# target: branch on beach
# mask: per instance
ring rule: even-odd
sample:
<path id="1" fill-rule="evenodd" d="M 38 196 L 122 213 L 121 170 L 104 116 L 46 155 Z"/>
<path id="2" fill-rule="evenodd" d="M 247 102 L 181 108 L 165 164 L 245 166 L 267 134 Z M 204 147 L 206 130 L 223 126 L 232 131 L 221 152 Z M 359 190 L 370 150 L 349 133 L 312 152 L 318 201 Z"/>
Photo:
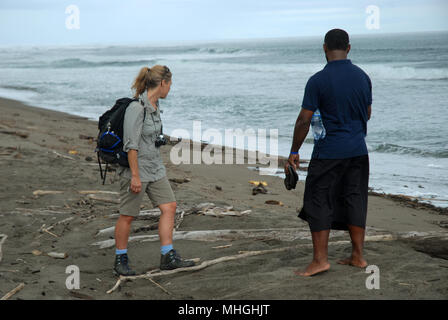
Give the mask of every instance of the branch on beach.
<path id="1" fill-rule="evenodd" d="M 29 134 L 27 133 L 20 132 L 16 131 L 6 130 L 0 130 L 0 133 L 12 135 L 15 135 L 25 139 L 26 138 L 28 138 Z"/>
<path id="2" fill-rule="evenodd" d="M 47 190 L 35 190 L 34 192 L 33 190 L 33 195 L 38 196 L 42 195 L 55 194 L 61 194 L 65 192 L 63 191 Z"/>
<path id="3" fill-rule="evenodd" d="M 59 157 L 60 157 L 71 160 L 75 160 L 77 159 L 64 155 L 59 153 L 53 150 L 51 151 L 58 156 Z"/>
<path id="4" fill-rule="evenodd" d="M 120 202 L 120 200 L 115 198 L 102 197 L 95 194 L 88 194 L 87 196 L 89 199 L 103 202 L 110 203 L 119 204 Z"/>
<path id="5" fill-rule="evenodd" d="M 1 298 L 0 299 L 1 300 L 7 300 L 15 294 L 24 288 L 25 284 L 24 283 L 20 283 L 18 286 L 9 292 Z"/>
<path id="6" fill-rule="evenodd" d="M 0 234 L 0 239 L 1 237 L 0 244 L 0 263 L 2 260 L 3 255 L 2 246 L 4 242 L 5 242 L 8 237 L 6 234 Z"/>
<path id="7" fill-rule="evenodd" d="M 190 267 L 174 269 L 175 270 L 165 270 L 155 269 L 141 275 L 131 276 L 120 276 L 113 288 L 112 288 L 106 292 L 110 294 L 116 290 L 121 284 L 121 283 L 129 280 L 144 279 L 151 279 L 155 277 L 165 276 L 183 272 L 189 272 L 201 270 L 213 265 L 220 263 L 237 260 L 249 257 L 273 253 L 276 253 L 301 248 L 312 248 L 313 244 L 300 244 L 300 245 L 277 248 L 265 250 L 253 251 L 239 251 L 239 253 L 234 255 L 220 257 L 212 260 L 203 261 L 201 264 Z M 380 235 L 378 236 L 374 236 L 366 237 L 365 241 L 384 241 L 393 240 L 393 235 Z M 333 241 L 329 242 L 329 245 L 337 245 L 350 244 L 350 240 L 342 240 L 340 241 Z"/>
<path id="8" fill-rule="evenodd" d="M 239 212 L 239 211 L 234 210 L 233 206 L 219 207 L 214 204 L 214 203 L 201 203 L 197 205 L 188 210 L 187 212 L 195 214 L 200 214 L 204 215 L 217 217 L 232 216 L 242 216 L 251 213 L 251 210 L 247 210 Z"/>

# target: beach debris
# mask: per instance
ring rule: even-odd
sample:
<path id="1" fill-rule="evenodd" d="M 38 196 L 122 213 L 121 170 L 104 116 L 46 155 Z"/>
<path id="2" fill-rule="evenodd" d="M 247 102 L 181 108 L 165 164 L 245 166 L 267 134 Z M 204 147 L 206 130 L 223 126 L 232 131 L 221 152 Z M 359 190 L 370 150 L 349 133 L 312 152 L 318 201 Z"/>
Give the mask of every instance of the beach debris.
<path id="1" fill-rule="evenodd" d="M 205 215 L 217 217 L 230 216 L 242 216 L 250 213 L 252 211 L 250 210 L 246 210 L 241 212 L 237 211 L 234 210 L 233 206 L 219 207 L 214 204 L 215 203 L 200 203 L 189 210 L 190 213 Z"/>
<path id="2" fill-rule="evenodd" d="M 281 201 L 275 200 L 266 200 L 265 202 L 266 204 L 275 205 L 283 206 L 284 205 Z"/>
<path id="3" fill-rule="evenodd" d="M 34 249 L 33 251 L 32 249 L 32 254 L 36 256 L 38 256 L 42 255 L 42 252 L 40 250 Z"/>
<path id="4" fill-rule="evenodd" d="M 49 234 L 57 238 L 59 237 L 59 236 L 55 234 L 50 231 L 48 231 L 54 227 L 52 226 L 48 226 L 50 227 L 45 228 L 46 224 L 43 224 L 39 230 L 40 233 L 44 232 Z"/>
<path id="5" fill-rule="evenodd" d="M 10 298 L 25 287 L 25 285 L 24 283 L 20 283 L 18 286 L 9 292 L 1 298 L 0 299 L 1 300 L 8 300 Z"/>
<path id="6" fill-rule="evenodd" d="M 35 190 L 33 193 L 33 195 L 38 196 L 42 195 L 57 194 L 61 194 L 65 192 L 63 191 L 46 190 Z"/>
<path id="7" fill-rule="evenodd" d="M 222 191 L 222 187 L 218 185 L 216 185 L 215 188 L 216 190 L 221 191 Z"/>
<path id="8" fill-rule="evenodd" d="M 77 155 L 79 152 L 75 150 L 69 150 L 69 152 L 67 152 L 71 155 Z"/>
<path id="9" fill-rule="evenodd" d="M 49 215 L 53 215 L 71 213 L 71 211 L 61 211 L 51 210 L 47 208 L 34 209 L 30 208 L 22 208 L 18 207 L 20 208 L 16 208 L 10 213 L 14 213 L 23 214 L 26 216 L 31 216 L 35 214 L 47 216 Z"/>
<path id="10" fill-rule="evenodd" d="M 169 181 L 180 184 L 185 183 L 187 183 L 191 181 L 191 179 L 187 178 L 170 178 Z"/>
<path id="11" fill-rule="evenodd" d="M 95 137 L 85 135 L 81 134 L 79 134 L 79 139 L 90 140 L 95 140 Z"/>
<path id="12" fill-rule="evenodd" d="M 93 162 L 93 158 L 89 156 L 88 155 L 85 159 L 85 161 L 91 162 L 92 160 Z"/>
<path id="13" fill-rule="evenodd" d="M 3 255 L 2 246 L 8 237 L 6 234 L 0 234 L 0 263 L 2 260 Z"/>
<path id="14" fill-rule="evenodd" d="M 210 242 L 217 241 L 230 241 L 246 239 L 269 240 L 278 240 L 288 242 L 298 240 L 311 240 L 311 235 L 308 228 L 280 228 L 276 229 L 236 229 L 214 230 L 188 231 L 177 231 L 173 232 L 173 240 L 183 240 L 206 241 Z M 409 239 L 409 240 L 442 239 L 448 239 L 448 232 L 433 231 L 423 232 L 407 232 L 389 233 L 383 230 L 377 230 L 370 228 L 366 231 L 365 241 L 387 241 Z M 140 236 L 130 236 L 129 242 L 137 241 L 148 242 L 159 241 L 159 235 L 142 235 Z M 115 239 L 107 239 L 109 240 L 99 241 L 90 245 L 97 246 L 101 249 L 113 247 L 115 244 Z M 330 234 L 331 238 L 338 238 L 347 237 L 346 231 L 332 230 Z M 350 243 L 349 239 L 346 243 Z"/>
<path id="15" fill-rule="evenodd" d="M 268 183 L 267 185 L 267 182 L 263 181 L 258 181 L 250 180 L 249 183 L 254 185 L 255 186 L 259 186 L 260 184 L 265 187 L 267 187 Z"/>
<path id="16" fill-rule="evenodd" d="M 88 194 L 87 196 L 89 199 L 104 202 L 118 204 L 120 203 L 120 199 L 107 197 L 102 197 L 95 194 Z"/>
<path id="17" fill-rule="evenodd" d="M 255 195 L 260 193 L 262 194 L 266 194 L 270 192 L 266 189 L 266 188 L 268 184 L 264 181 L 258 181 L 250 180 L 249 183 L 255 186 L 253 187 L 252 191 L 252 195 Z"/>
<path id="18" fill-rule="evenodd" d="M 71 290 L 70 289 L 69 294 L 72 296 L 79 299 L 86 300 L 96 300 L 93 297 L 73 290 Z"/>
<path id="19" fill-rule="evenodd" d="M 214 242 L 215 241 L 230 241 L 246 239 L 256 239 L 273 240 L 275 239 L 283 241 L 304 240 L 312 239 L 308 228 L 281 228 L 277 229 L 235 229 L 213 230 L 185 231 L 173 231 L 173 240 L 188 240 Z M 142 235 L 140 236 L 131 236 L 128 242 L 139 241 L 145 242 L 148 241 L 152 242 L 159 241 L 159 235 Z M 115 239 L 109 239 L 102 241 L 96 242 L 90 245 L 98 246 L 102 249 L 111 247 L 115 245 Z M 340 231 L 332 231 L 332 237 L 340 236 L 344 236 L 346 232 Z"/>
<path id="20" fill-rule="evenodd" d="M 232 246 L 232 244 L 227 244 L 229 245 L 224 245 L 212 247 L 212 249 L 219 249 L 228 248 Z"/>
<path id="21" fill-rule="evenodd" d="M 182 210 L 178 216 L 177 211 L 175 215 L 175 220 L 174 231 L 176 231 L 178 230 L 180 226 L 183 221 L 185 215 L 185 211 Z"/>
<path id="22" fill-rule="evenodd" d="M 153 220 L 154 223 L 136 227 L 133 228 L 132 231 L 134 233 L 144 232 L 158 229 L 158 224 L 159 218 L 161 214 L 160 209 L 156 208 L 156 209 L 141 211 L 139 216 L 136 216 L 137 220 Z M 174 229 L 177 230 L 182 222 L 186 213 L 183 209 L 176 208 L 175 223 Z M 115 229 L 115 225 L 110 227 L 106 228 L 96 231 L 95 237 L 104 236 L 113 236 Z M 119 216 L 119 214 L 114 214 L 113 216 Z"/>
<path id="23" fill-rule="evenodd" d="M 64 159 L 75 160 L 75 161 L 77 160 L 73 158 L 59 153 L 53 150 L 51 151 L 59 157 L 66 158 Z"/>
<path id="24" fill-rule="evenodd" d="M 6 130 L 0 130 L 0 133 L 14 135 L 18 136 L 25 139 L 26 138 L 28 138 L 29 134 L 27 133 L 20 132 L 16 131 Z"/>
<path id="25" fill-rule="evenodd" d="M 100 190 L 81 190 L 77 193 L 88 195 L 89 194 L 99 194 L 97 193 L 104 194 L 119 195 L 119 192 L 110 191 Z"/>
<path id="26" fill-rule="evenodd" d="M 448 228 L 448 220 L 444 220 L 446 221 L 441 221 L 438 223 L 440 227 L 444 228 Z"/>
<path id="27" fill-rule="evenodd" d="M 48 255 L 48 256 L 53 258 L 60 259 L 64 259 L 68 257 L 67 253 L 50 252 L 46 254 Z"/>
<path id="28" fill-rule="evenodd" d="M 159 288 L 163 291 L 169 295 L 173 295 L 171 293 L 162 286 L 152 279 L 150 277 L 148 280 L 150 281 Z"/>

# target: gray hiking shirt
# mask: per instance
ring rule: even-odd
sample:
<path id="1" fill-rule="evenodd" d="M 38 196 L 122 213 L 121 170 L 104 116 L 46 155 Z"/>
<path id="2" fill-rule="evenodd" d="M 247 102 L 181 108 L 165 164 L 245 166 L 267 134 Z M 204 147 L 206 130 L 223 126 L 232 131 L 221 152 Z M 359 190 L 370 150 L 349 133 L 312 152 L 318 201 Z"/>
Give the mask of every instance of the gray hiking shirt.
<path id="1" fill-rule="evenodd" d="M 146 91 L 139 97 L 139 101 L 135 101 L 130 104 L 126 110 L 123 125 L 123 151 L 127 152 L 132 149 L 138 150 L 138 161 L 139 173 L 141 182 L 154 182 L 166 176 L 166 170 L 160 152 L 160 148 L 155 147 L 155 141 L 161 131 L 162 125 L 159 106 L 156 110 L 148 100 Z M 122 177 L 132 179 L 131 169 L 119 166 L 118 174 Z M 146 116 L 144 116 L 144 108 L 146 108 Z"/>

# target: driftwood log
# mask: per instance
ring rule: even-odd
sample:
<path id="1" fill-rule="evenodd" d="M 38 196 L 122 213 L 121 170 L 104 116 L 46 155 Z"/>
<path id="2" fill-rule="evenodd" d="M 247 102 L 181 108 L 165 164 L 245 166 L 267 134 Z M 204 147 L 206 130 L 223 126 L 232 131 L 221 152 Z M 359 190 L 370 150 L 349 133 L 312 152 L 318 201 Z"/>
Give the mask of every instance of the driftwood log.
<path id="1" fill-rule="evenodd" d="M 8 237 L 6 234 L 0 234 L 0 262 L 2 261 L 3 255 L 2 246 L 4 242 L 5 242 Z"/>
<path id="2" fill-rule="evenodd" d="M 184 231 L 177 231 L 173 232 L 173 240 L 215 241 L 230 241 L 246 239 L 281 240 L 279 241 L 310 240 L 311 236 L 308 228 L 281 228 L 279 229 L 252 229 L 220 230 Z M 383 236 L 387 238 L 392 237 L 403 240 L 417 238 L 415 239 L 439 238 L 443 239 L 448 238 L 448 232 L 433 231 L 423 232 L 409 231 L 411 232 L 399 232 L 391 234 L 377 229 L 370 228 L 366 230 L 366 239 L 373 236 L 378 237 Z M 143 235 L 139 236 L 131 236 L 128 242 L 139 241 L 159 241 L 158 235 Z M 91 245 L 97 246 L 101 249 L 112 247 L 116 244 L 114 239 L 95 242 Z M 335 230 L 330 233 L 331 238 L 346 237 L 348 234 L 344 231 Z"/>
<path id="3" fill-rule="evenodd" d="M 15 294 L 24 288 L 25 284 L 24 283 L 20 283 L 18 286 L 9 292 L 1 298 L 0 299 L 1 300 L 7 300 Z"/>

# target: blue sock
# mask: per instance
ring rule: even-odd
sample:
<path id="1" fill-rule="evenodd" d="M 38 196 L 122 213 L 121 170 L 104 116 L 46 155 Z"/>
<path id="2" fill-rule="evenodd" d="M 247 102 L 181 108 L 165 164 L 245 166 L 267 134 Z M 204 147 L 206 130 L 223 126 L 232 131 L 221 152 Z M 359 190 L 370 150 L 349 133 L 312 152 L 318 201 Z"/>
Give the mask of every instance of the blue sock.
<path id="1" fill-rule="evenodd" d="M 161 246 L 161 254 L 164 255 L 173 249 L 173 245 L 172 244 L 168 244 L 170 245 Z"/>
<path id="2" fill-rule="evenodd" d="M 127 253 L 127 249 L 116 249 L 116 255 L 125 254 Z"/>

